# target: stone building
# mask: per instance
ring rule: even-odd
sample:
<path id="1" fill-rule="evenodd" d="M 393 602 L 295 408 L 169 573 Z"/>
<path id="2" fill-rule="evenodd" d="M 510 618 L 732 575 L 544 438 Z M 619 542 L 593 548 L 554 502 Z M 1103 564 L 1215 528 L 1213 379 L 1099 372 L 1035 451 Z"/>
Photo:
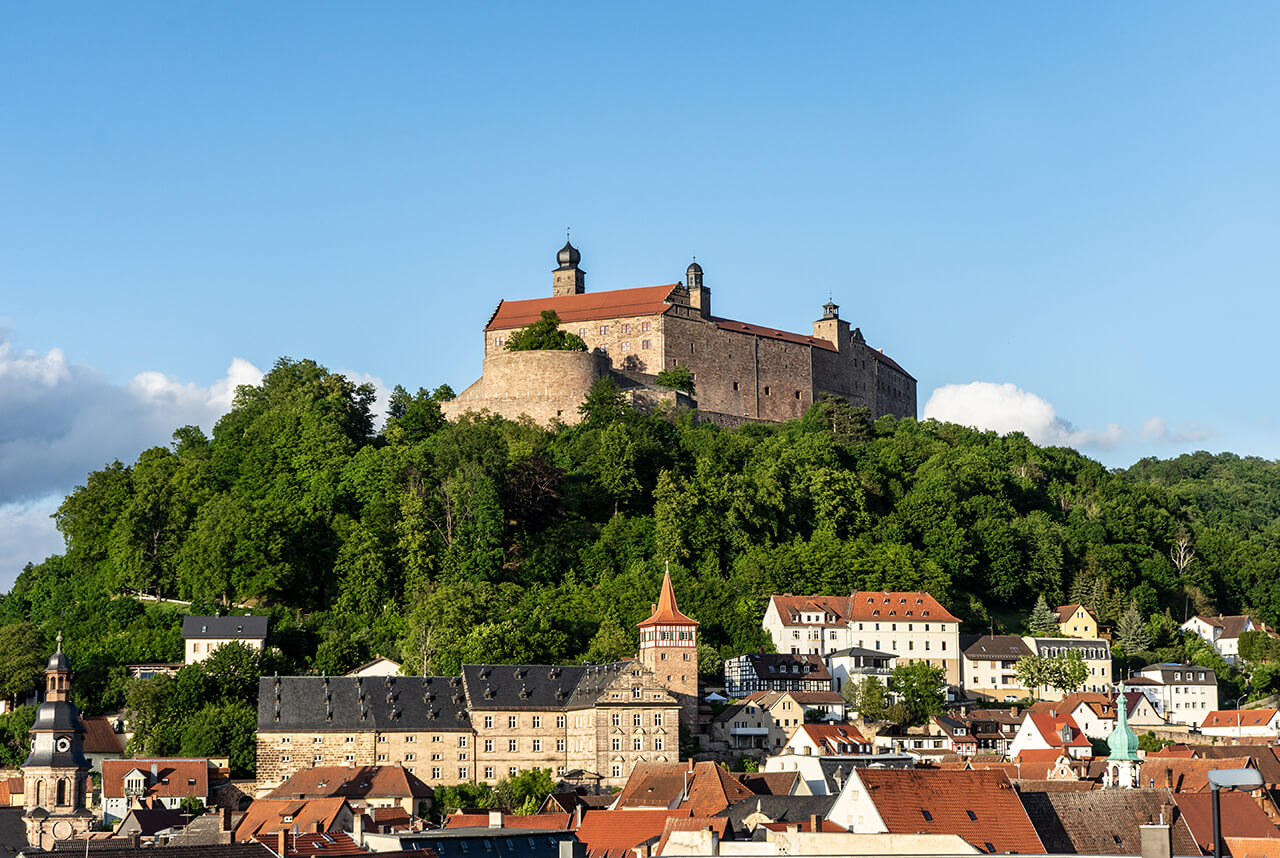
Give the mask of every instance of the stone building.
<path id="1" fill-rule="evenodd" d="M 260 680 L 257 745 L 257 790 L 262 795 L 309 766 L 402 766 L 431 786 L 478 781 L 494 784 L 520 770 L 547 768 L 557 777 L 606 788 L 623 785 L 637 762 L 678 762 L 680 719 L 697 710 L 696 622 L 678 611 L 668 575 L 652 617 L 642 623 L 639 659 L 600 665 L 466 665 L 456 677 L 264 677 Z"/>
<path id="2" fill-rule="evenodd" d="M 500 302 L 484 329 L 484 361 L 481 378 L 443 408 L 452 420 L 468 410 L 486 410 L 512 418 L 525 414 L 542 423 L 558 419 L 570 424 L 578 420 L 577 408 L 597 377 L 611 373 L 624 393 L 642 404 L 679 399 L 670 391 L 654 385 L 656 373 L 682 364 L 694 375 L 698 412 L 705 418 L 724 423 L 752 420 L 781 421 L 801 416 L 820 395 L 832 394 L 869 409 L 872 415 L 916 416 L 916 380 L 881 350 L 868 346 L 861 332 L 839 317 L 839 306 L 828 301 L 809 335 L 717 317 L 711 313 L 711 295 L 699 263 L 689 265 L 684 282 L 588 294 L 579 251 L 568 243 L 559 251 L 550 297 Z M 557 312 L 563 330 L 579 335 L 588 345 L 589 352 L 506 352 L 506 342 L 515 331 L 537 320 L 546 309 Z"/>

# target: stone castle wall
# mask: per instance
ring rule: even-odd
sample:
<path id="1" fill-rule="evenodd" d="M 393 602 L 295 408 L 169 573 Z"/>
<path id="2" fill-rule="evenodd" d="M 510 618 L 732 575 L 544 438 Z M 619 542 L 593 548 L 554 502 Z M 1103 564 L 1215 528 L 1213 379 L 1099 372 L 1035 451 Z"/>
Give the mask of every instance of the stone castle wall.
<path id="1" fill-rule="evenodd" d="M 484 358 L 481 378 L 449 402 L 441 403 L 446 419 L 455 420 L 467 411 L 488 411 L 515 419 L 524 414 L 544 425 L 556 419 L 571 425 L 579 420 L 578 407 L 597 378 L 610 372 L 610 361 L 607 356 L 590 352 L 554 351 L 533 351 L 511 352 L 499 350 Z"/>

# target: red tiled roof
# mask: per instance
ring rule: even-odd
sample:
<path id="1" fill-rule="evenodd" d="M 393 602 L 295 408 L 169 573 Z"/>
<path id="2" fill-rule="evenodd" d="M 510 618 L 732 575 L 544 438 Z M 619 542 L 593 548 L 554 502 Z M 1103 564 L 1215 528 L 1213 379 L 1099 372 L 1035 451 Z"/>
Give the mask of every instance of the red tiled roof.
<path id="1" fill-rule="evenodd" d="M 711 321 L 722 330 L 737 332 L 770 338 L 820 348 L 829 351 L 837 351 L 835 345 L 825 339 L 806 335 L 783 331 L 773 328 L 716 317 L 711 317 Z M 901 371 L 899 367 L 890 360 L 885 360 Z M 879 352 L 879 357 L 884 358 L 883 354 Z"/>
<path id="2" fill-rule="evenodd" d="M 150 797 L 185 797 L 195 795 L 203 799 L 209 796 L 208 779 L 209 766 L 207 759 L 184 758 L 102 760 L 102 788 L 104 798 L 124 798 L 124 781 L 127 774 L 136 769 L 147 775 L 147 786 L 144 795 Z M 156 774 L 152 778 L 151 771 L 153 764 L 156 768 Z"/>
<path id="3" fill-rule="evenodd" d="M 1027 717 L 1039 732 L 1043 740 L 1054 749 L 1058 749 L 1066 747 L 1092 747 L 1090 742 L 1073 718 L 1067 714 L 1028 712 Z M 1061 732 L 1064 726 L 1070 728 L 1070 740 L 1064 743 L 1062 739 Z"/>
<path id="4" fill-rule="evenodd" d="M 914 592 L 892 591 L 885 592 L 857 591 L 850 596 L 849 620 L 893 620 L 949 622 L 959 622 L 958 618 L 950 614 L 934 597 L 924 591 Z"/>
<path id="5" fill-rule="evenodd" d="M 299 770 L 267 795 L 272 798 L 300 798 L 340 796 L 363 800 L 371 798 L 424 798 L 434 795 L 432 788 L 404 768 L 396 766 L 317 766 Z"/>
<path id="6" fill-rule="evenodd" d="M 1097 622 L 1097 615 L 1090 609 L 1078 603 L 1069 605 L 1059 606 L 1054 609 L 1059 624 L 1066 622 L 1075 612 L 1079 608 L 1085 607 L 1085 611 Z"/>
<path id="7" fill-rule="evenodd" d="M 1246 757 L 1223 759 L 1192 759 L 1172 757 L 1156 757 L 1142 766 L 1139 777 L 1144 784 L 1154 783 L 1157 788 L 1165 787 L 1177 792 L 1207 792 L 1209 788 L 1208 783 L 1208 772 L 1213 769 L 1237 769 L 1250 767 L 1250 759 Z"/>
<path id="8" fill-rule="evenodd" d="M 577 838 L 586 846 L 588 858 L 622 858 L 634 847 L 650 840 L 657 840 L 663 833 L 667 819 L 691 816 L 687 810 L 643 810 L 592 810 L 585 813 L 582 824 L 576 831 Z"/>
<path id="9" fill-rule="evenodd" d="M 787 625 L 802 625 L 807 624 L 802 619 L 803 613 L 821 613 L 825 616 L 832 615 L 836 624 L 848 621 L 849 603 L 849 596 L 795 596 L 788 595 L 773 595 L 771 599 L 783 623 Z M 825 619 L 816 625 L 828 625 Z"/>
<path id="10" fill-rule="evenodd" d="M 503 827 L 512 829 L 569 830 L 573 819 L 570 813 L 546 813 L 529 815 L 511 814 L 503 814 Z M 454 813 L 447 818 L 444 828 L 485 827 L 489 826 L 489 813 Z"/>
<path id="11" fill-rule="evenodd" d="M 349 834 L 338 832 L 319 834 L 314 833 L 308 834 L 288 832 L 285 839 L 285 856 L 346 855 L 368 855 L 361 847 L 357 845 Z M 278 836 L 274 833 L 267 835 L 258 835 L 255 840 L 273 850 L 278 847 Z"/>
<path id="12" fill-rule="evenodd" d="M 544 309 L 556 312 L 562 322 L 592 321 L 609 318 L 664 314 L 671 306 L 665 301 L 678 284 L 664 285 L 511 301 L 501 301 L 486 326 L 485 331 L 504 330 L 520 328 L 539 320 Z"/>
<path id="13" fill-rule="evenodd" d="M 686 624 L 697 625 L 697 621 L 680 612 L 677 606 L 669 573 L 665 571 L 659 598 L 654 614 L 636 625 L 640 628 L 661 624 Z"/>
<path id="14" fill-rule="evenodd" d="M 1224 837 L 1228 853 L 1234 858 L 1280 858 L 1280 841 L 1267 837 Z"/>
<path id="15" fill-rule="evenodd" d="M 670 835 L 675 831 L 699 831 L 709 829 L 715 832 L 720 839 L 725 839 L 729 820 L 727 817 L 696 816 L 687 818 L 673 817 L 666 819 L 660 840 L 654 854 L 659 855 L 664 854 Z"/>
<path id="16" fill-rule="evenodd" d="M 686 800 L 680 805 L 695 816 L 712 816 L 741 801 L 755 797 L 754 793 L 725 769 L 713 762 L 697 762 L 694 767 L 694 771 L 689 783 Z"/>
<path id="17" fill-rule="evenodd" d="M 660 808 L 674 807 L 680 799 L 693 768 L 691 763 L 659 763 L 639 762 L 634 767 L 614 805 L 617 809 Z"/>
<path id="18" fill-rule="evenodd" d="M 1209 712 L 1201 726 L 1206 727 L 1266 727 L 1280 712 L 1276 709 L 1249 709 L 1245 710 L 1216 710 Z"/>
<path id="19" fill-rule="evenodd" d="M 235 833 L 235 842 L 250 842 L 258 835 L 263 835 L 282 830 L 313 831 L 317 822 L 326 833 L 333 828 L 339 815 L 347 804 L 343 797 L 303 799 L 262 798 L 254 800 L 246 811 Z M 289 821 L 285 822 L 285 817 L 290 817 Z"/>
<path id="20" fill-rule="evenodd" d="M 1044 847 L 1008 778 L 1000 771 L 873 770 L 863 769 L 856 772 L 890 833 L 934 833 L 957 834 L 982 852 L 1044 853 Z"/>
<path id="21" fill-rule="evenodd" d="M 832 755 L 854 753 L 860 752 L 856 746 L 870 744 L 852 724 L 805 723 L 797 727 L 788 740 L 789 746 L 802 731 L 824 754 Z"/>
<path id="22" fill-rule="evenodd" d="M 1280 839 L 1280 832 L 1254 800 L 1248 794 L 1227 790 L 1220 790 L 1220 818 L 1222 835 L 1228 837 L 1260 837 Z M 1208 854 L 1213 852 L 1211 794 L 1206 792 L 1192 794 L 1183 792 L 1174 794 L 1174 799 L 1198 845 Z"/>
<path id="23" fill-rule="evenodd" d="M 375 808 L 369 809 L 366 815 L 371 818 L 372 830 L 385 831 L 391 831 L 408 828 L 412 822 L 412 818 L 408 811 L 398 805 Z"/>
<path id="24" fill-rule="evenodd" d="M 756 773 L 736 772 L 732 773 L 737 779 L 758 795 L 791 795 L 800 779 L 799 772 L 760 772 Z"/>

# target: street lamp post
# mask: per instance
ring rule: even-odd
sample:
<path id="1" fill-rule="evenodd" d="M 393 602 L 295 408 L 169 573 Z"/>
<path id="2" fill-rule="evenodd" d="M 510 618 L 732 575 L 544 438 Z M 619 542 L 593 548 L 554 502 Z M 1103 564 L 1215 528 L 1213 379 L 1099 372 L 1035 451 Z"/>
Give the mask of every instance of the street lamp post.
<path id="1" fill-rule="evenodd" d="M 1248 792 L 1261 788 L 1263 784 L 1262 773 L 1256 769 L 1215 769 L 1208 772 L 1208 779 L 1211 790 L 1213 851 L 1214 858 L 1222 858 L 1222 842 L 1220 818 L 1220 790 L 1224 788 L 1229 790 L 1236 789 Z"/>
<path id="2" fill-rule="evenodd" d="M 1237 742 L 1239 743 L 1242 738 L 1242 720 L 1239 705 L 1243 700 L 1247 698 L 1247 694 L 1236 699 L 1233 704 L 1233 708 L 1236 712 L 1237 718 Z"/>

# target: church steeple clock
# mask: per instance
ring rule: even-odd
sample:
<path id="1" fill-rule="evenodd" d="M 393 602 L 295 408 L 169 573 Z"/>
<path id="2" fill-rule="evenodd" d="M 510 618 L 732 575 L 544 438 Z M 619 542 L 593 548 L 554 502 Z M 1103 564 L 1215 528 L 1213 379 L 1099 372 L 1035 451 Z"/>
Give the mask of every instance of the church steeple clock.
<path id="1" fill-rule="evenodd" d="M 82 753 L 85 729 L 69 696 L 72 675 L 68 658 L 62 651 L 62 635 L 59 631 L 57 650 L 50 658 L 45 673 L 45 702 L 40 705 L 31 732 L 31 753 L 22 766 L 24 781 L 24 821 L 29 845 L 50 850 L 54 841 L 81 836 L 87 833 L 95 819 L 87 807 L 90 765 Z"/>

